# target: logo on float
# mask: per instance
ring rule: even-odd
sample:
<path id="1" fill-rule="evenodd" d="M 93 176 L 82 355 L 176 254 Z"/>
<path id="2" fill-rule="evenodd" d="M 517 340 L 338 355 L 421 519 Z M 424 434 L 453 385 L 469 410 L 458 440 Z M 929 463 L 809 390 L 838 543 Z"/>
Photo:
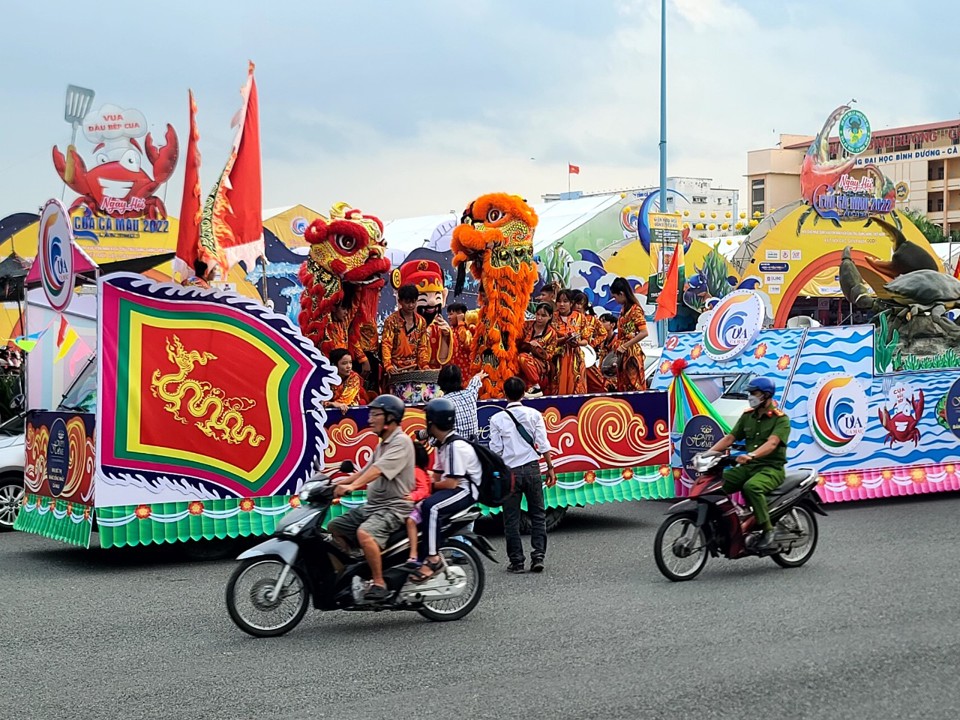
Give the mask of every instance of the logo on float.
<path id="1" fill-rule="evenodd" d="M 60 201 L 54 199 L 47 202 L 43 209 L 39 225 L 40 231 L 38 251 L 38 258 L 41 283 L 48 302 L 53 310 L 61 312 L 68 306 L 72 298 L 74 287 L 74 274 L 71 225 L 67 210 Z"/>
<path id="2" fill-rule="evenodd" d="M 858 110 L 849 110 L 841 116 L 839 123 L 839 140 L 844 149 L 851 154 L 856 155 L 860 154 L 868 148 L 871 138 L 871 130 L 869 122 L 864 114 Z"/>
<path id="3" fill-rule="evenodd" d="M 294 234 L 301 237 L 304 235 L 309 223 L 306 218 L 298 216 L 292 219 L 290 228 Z"/>
<path id="4" fill-rule="evenodd" d="M 814 438 L 821 447 L 831 454 L 844 454 L 852 451 L 863 440 L 868 414 L 868 402 L 864 391 L 858 380 L 848 375 L 831 374 L 821 379 L 814 388 L 808 400 L 808 417 Z"/>
<path id="5" fill-rule="evenodd" d="M 716 361 L 727 361 L 742 353 L 753 341 L 761 329 L 765 312 L 763 303 L 758 295 L 750 290 L 733 291 L 723 299 L 712 312 L 703 333 L 704 349 L 708 357 Z"/>
<path id="6" fill-rule="evenodd" d="M 620 222 L 622 230 L 626 233 L 634 234 L 638 234 L 638 225 L 640 206 L 631 203 L 624 206 L 620 212 Z"/>

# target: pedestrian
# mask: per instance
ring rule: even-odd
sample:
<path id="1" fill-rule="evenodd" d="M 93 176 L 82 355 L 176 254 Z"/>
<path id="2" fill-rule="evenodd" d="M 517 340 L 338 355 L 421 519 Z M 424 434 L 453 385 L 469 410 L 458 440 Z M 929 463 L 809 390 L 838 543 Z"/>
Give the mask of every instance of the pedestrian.
<path id="1" fill-rule="evenodd" d="M 504 390 L 508 403 L 505 409 L 493 416 L 490 422 L 490 450 L 503 458 L 505 464 L 513 470 L 515 490 L 503 503 L 504 527 L 509 564 L 508 571 L 515 573 L 524 573 L 524 553 L 520 533 L 520 514 L 521 500 L 525 497 L 531 525 L 531 572 L 543 572 L 547 544 L 543 484 L 539 461 L 543 456 L 547 469 L 545 485 L 552 488 L 557 481 L 552 461 L 552 453 L 542 415 L 534 409 L 525 406 L 520 402 L 526 391 L 526 385 L 522 378 L 515 376 L 505 381 Z"/>

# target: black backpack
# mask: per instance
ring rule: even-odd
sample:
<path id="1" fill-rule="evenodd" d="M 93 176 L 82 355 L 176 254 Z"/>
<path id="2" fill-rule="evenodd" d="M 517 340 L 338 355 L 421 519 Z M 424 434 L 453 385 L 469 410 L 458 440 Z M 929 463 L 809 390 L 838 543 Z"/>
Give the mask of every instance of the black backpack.
<path id="1" fill-rule="evenodd" d="M 473 478 L 467 478 L 478 490 L 478 501 L 488 507 L 501 507 L 509 495 L 514 492 L 515 486 L 513 472 L 505 463 L 501 457 L 492 452 L 488 447 L 457 435 L 456 439 L 468 443 L 475 451 L 482 469 L 481 477 L 478 482 Z"/>

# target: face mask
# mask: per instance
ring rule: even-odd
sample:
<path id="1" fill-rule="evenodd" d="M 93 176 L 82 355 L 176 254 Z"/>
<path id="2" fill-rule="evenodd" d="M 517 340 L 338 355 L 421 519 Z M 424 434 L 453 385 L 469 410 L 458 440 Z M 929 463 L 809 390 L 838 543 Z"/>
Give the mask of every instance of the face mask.
<path id="1" fill-rule="evenodd" d="M 763 403 L 763 399 L 760 397 L 752 394 L 748 396 L 748 403 L 750 408 L 755 409 L 759 407 Z"/>

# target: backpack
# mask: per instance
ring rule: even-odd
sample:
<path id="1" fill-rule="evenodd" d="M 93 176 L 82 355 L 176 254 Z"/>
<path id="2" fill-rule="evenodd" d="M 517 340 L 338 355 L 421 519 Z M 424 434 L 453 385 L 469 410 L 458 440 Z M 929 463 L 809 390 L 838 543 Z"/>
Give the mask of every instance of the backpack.
<path id="1" fill-rule="evenodd" d="M 480 481 L 476 482 L 473 478 L 467 478 L 478 490 L 478 502 L 488 507 L 501 507 L 509 495 L 514 492 L 515 486 L 513 472 L 505 463 L 502 458 L 494 453 L 487 447 L 476 442 L 457 436 L 458 440 L 468 443 L 476 453 L 482 469 Z"/>

